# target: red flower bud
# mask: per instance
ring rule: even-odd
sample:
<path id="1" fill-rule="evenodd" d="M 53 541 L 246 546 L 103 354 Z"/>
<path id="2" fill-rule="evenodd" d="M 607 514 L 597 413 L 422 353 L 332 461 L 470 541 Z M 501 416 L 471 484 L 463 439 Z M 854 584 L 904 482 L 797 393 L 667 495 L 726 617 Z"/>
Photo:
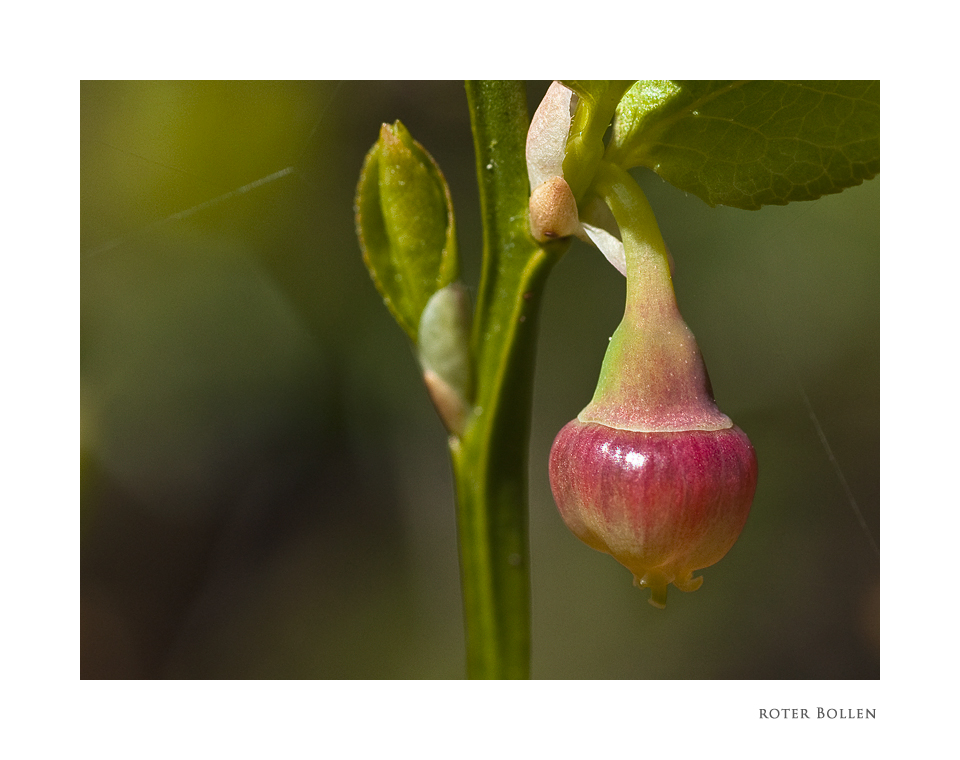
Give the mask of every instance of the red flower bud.
<path id="1" fill-rule="evenodd" d="M 561 516 L 572 532 L 590 547 L 610 554 L 632 572 L 638 585 L 652 588 L 651 604 L 665 607 L 667 585 L 672 582 L 683 591 L 694 591 L 702 584 L 702 577 L 693 578 L 693 571 L 715 564 L 730 550 L 745 525 L 757 482 L 757 458 L 747 436 L 736 426 L 714 431 L 646 432 L 614 429 L 598 423 L 584 423 L 576 418 L 562 429 L 555 440 L 550 457 L 550 482 Z"/>
<path id="2" fill-rule="evenodd" d="M 699 347 L 677 308 L 666 249 L 646 199 L 631 178 L 620 169 L 602 166 L 597 189 L 609 204 L 623 233 L 627 283 L 627 303 L 623 320 L 610 341 L 592 402 L 556 436 L 550 455 L 550 482 L 561 516 L 574 534 L 593 548 L 610 554 L 633 573 L 637 585 L 652 588 L 651 604 L 664 608 L 668 583 L 686 591 L 697 590 L 703 579 L 692 574 L 719 561 L 732 547 L 746 523 L 757 482 L 757 458 L 747 436 L 717 408 Z"/>

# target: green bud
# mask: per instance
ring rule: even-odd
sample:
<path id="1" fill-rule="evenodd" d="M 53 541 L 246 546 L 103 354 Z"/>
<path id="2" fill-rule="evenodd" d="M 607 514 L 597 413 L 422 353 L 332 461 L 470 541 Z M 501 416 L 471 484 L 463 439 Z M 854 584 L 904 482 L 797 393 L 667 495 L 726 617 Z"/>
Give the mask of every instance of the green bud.
<path id="1" fill-rule="evenodd" d="M 365 263 L 377 288 L 394 317 L 412 340 L 416 341 L 421 315 L 430 297 L 437 291 L 458 278 L 458 266 L 453 208 L 449 189 L 437 164 L 398 120 L 392 125 L 382 124 L 379 138 L 366 156 L 360 176 L 355 203 L 357 231 Z"/>
<path id="2" fill-rule="evenodd" d="M 471 315 L 468 296 L 462 283 L 454 283 L 434 293 L 428 302 L 421 317 L 418 336 L 418 354 L 429 394 L 446 428 L 455 435 L 462 434 L 470 409 L 473 382 L 469 343 L 470 339 Z"/>

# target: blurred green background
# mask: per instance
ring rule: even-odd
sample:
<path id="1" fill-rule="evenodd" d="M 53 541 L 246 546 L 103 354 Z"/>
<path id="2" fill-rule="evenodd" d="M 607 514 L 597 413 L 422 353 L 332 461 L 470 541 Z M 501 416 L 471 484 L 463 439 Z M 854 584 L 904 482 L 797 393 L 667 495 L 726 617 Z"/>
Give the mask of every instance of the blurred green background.
<path id="1" fill-rule="evenodd" d="M 466 283 L 476 289 L 481 245 L 471 135 L 461 82 L 85 82 L 81 84 L 81 678 L 461 678 L 464 655 L 452 486 L 443 431 L 425 395 L 407 339 L 387 314 L 363 266 L 355 237 L 352 203 L 359 168 L 382 123 L 400 119 L 437 160 L 452 187 Z M 761 478 L 752 514 L 740 541 L 693 595 L 671 590 L 667 610 L 655 610 L 617 562 L 580 544 L 561 523 L 549 491 L 546 464 L 552 437 L 590 400 L 607 340 L 622 315 L 624 281 L 596 252 L 576 242 L 551 275 L 542 314 L 530 461 L 534 678 L 871 679 L 880 677 L 879 563 L 808 412 L 807 399 L 875 541 L 879 536 L 879 179 L 819 201 L 747 212 L 709 206 L 637 171 L 676 261 L 679 305 L 703 349 L 720 406 L 750 435 L 758 451 Z M 528 84 L 531 113 L 549 83 Z M 233 192 L 289 166 L 296 171 L 240 192 Z"/>

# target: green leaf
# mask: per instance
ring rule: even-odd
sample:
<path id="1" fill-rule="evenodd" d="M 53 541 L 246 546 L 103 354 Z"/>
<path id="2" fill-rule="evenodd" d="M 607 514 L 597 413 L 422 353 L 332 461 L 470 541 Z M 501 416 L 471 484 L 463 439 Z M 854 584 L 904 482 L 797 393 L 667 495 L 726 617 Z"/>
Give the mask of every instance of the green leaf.
<path id="1" fill-rule="evenodd" d="M 626 168 L 643 166 L 651 169 L 672 184 L 701 198 L 712 206 L 719 204 L 754 210 L 764 205 L 814 199 L 861 183 L 879 173 L 880 139 L 880 85 L 878 81 L 795 82 L 773 81 L 685 82 L 638 81 L 620 102 L 606 158 Z"/>
<path id="2" fill-rule="evenodd" d="M 416 344 L 420 316 L 433 293 L 458 279 L 458 265 L 453 208 L 448 186 L 435 161 L 398 121 L 393 125 L 382 125 L 378 141 L 367 154 L 361 172 L 355 203 L 357 230 L 364 261 L 378 290 L 395 319 Z"/>

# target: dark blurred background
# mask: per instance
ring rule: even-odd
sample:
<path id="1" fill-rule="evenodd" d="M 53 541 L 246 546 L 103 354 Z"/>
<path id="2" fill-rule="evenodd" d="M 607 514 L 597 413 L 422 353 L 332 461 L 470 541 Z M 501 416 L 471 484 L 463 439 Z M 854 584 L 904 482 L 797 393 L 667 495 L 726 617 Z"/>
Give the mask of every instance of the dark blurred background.
<path id="1" fill-rule="evenodd" d="M 387 314 L 361 262 L 353 222 L 353 192 L 362 160 L 383 123 L 400 119 L 437 160 L 452 187 L 466 283 L 476 288 L 481 245 L 471 135 L 461 82 L 85 82 L 81 84 L 81 678 L 461 678 L 465 669 L 452 486 L 443 431 L 426 397 L 406 337 Z M 614 559 L 584 547 L 560 522 L 549 491 L 546 463 L 552 438 L 590 399 L 608 337 L 622 316 L 624 281 L 594 250 L 576 242 L 551 275 L 542 314 L 530 463 L 534 678 L 873 679 L 880 677 L 879 561 L 817 430 L 819 425 L 871 535 L 879 542 L 879 179 L 819 201 L 747 212 L 709 206 L 637 171 L 676 261 L 679 305 L 702 347 L 720 406 L 750 435 L 759 453 L 760 482 L 751 518 L 739 542 L 693 595 L 671 590 L 667 610 L 655 610 Z M 531 113 L 549 83 L 528 84 Z M 288 166 L 295 170 L 250 188 Z"/>

